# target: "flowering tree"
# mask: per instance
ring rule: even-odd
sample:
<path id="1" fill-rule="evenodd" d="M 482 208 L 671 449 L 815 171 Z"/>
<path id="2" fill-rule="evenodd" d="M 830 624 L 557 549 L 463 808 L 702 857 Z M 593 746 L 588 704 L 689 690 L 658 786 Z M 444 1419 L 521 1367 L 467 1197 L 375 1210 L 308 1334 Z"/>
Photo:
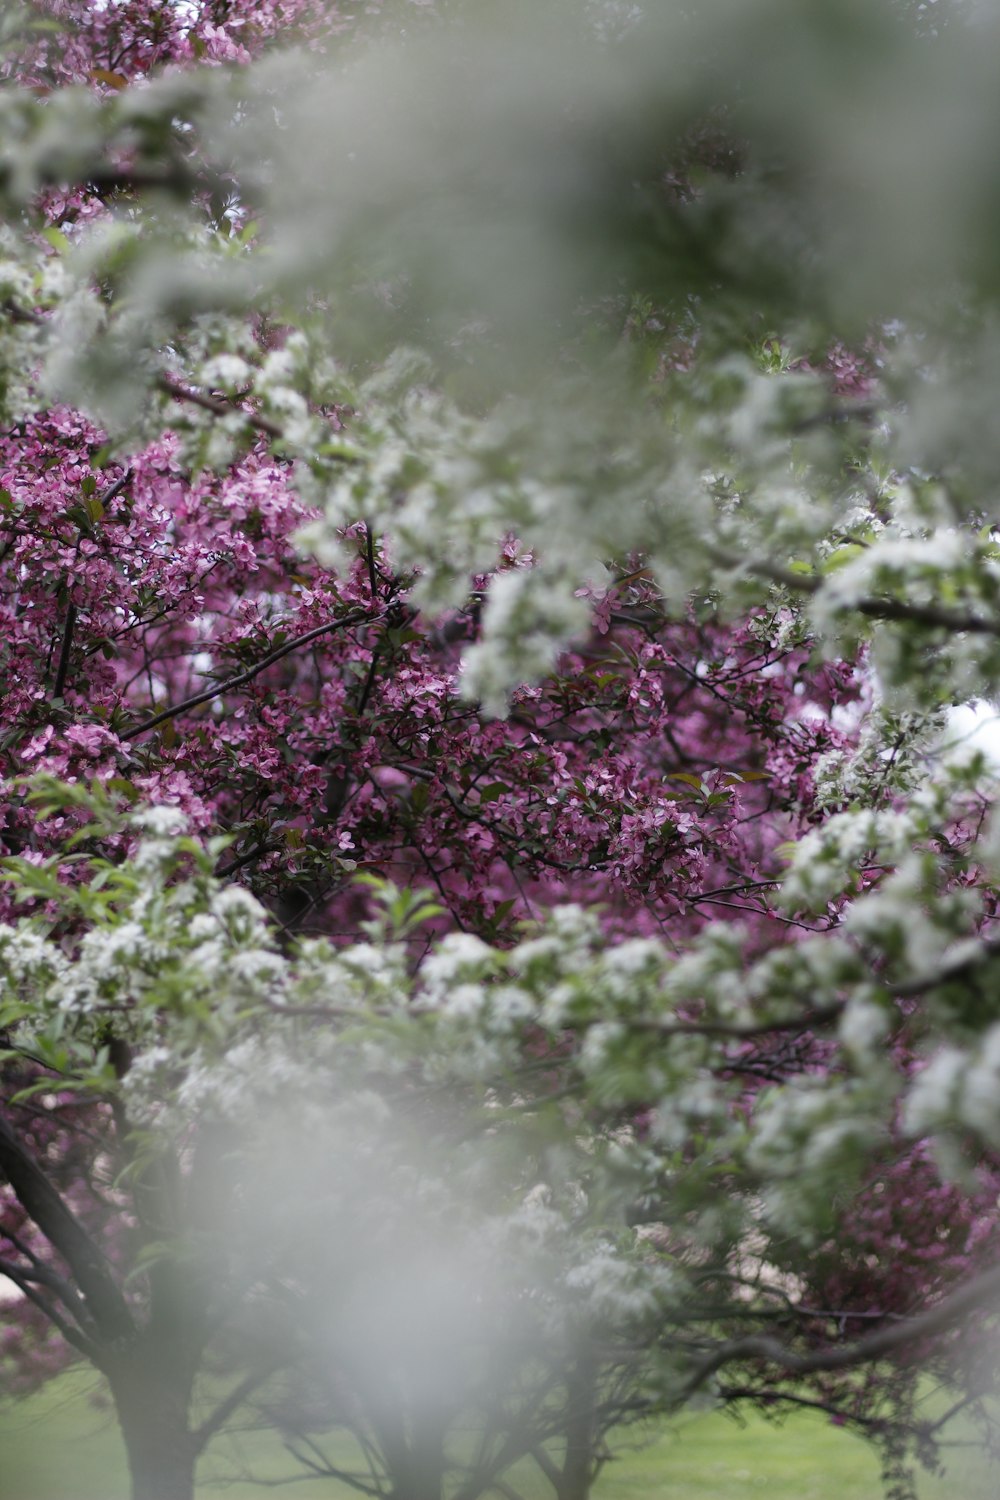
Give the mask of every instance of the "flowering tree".
<path id="1" fill-rule="evenodd" d="M 380 47 L 358 47 L 353 19 L 325 7 L 54 6 L 11 23 L 0 187 L 11 210 L 1 270 L 5 430 L 2 440 L 5 846 L 14 859 L 5 960 L 3 1271 L 24 1293 L 3 1352 L 21 1381 L 54 1367 L 57 1335 L 109 1375 L 140 1494 L 186 1494 L 198 1450 L 251 1397 L 313 1464 L 316 1427 L 342 1425 L 362 1443 L 375 1492 L 478 1494 L 531 1453 L 563 1500 L 585 1493 L 609 1423 L 714 1389 L 724 1397 L 823 1404 L 898 1440 L 920 1366 L 963 1373 L 952 1329 L 994 1292 L 994 1121 L 992 772 L 982 757 L 942 749 L 947 706 L 995 691 L 999 667 L 989 434 L 977 416 L 995 364 L 990 275 L 976 259 L 983 181 L 952 173 L 927 225 L 925 177 L 994 107 L 979 17 L 941 30 L 844 5 L 835 36 L 856 73 L 856 113 L 843 121 L 814 20 L 768 4 L 695 22 L 654 6 L 638 19 L 605 7 L 481 35 L 474 15 L 372 23 Z M 369 1321 L 363 1349 L 314 1254 L 338 1214 L 372 1230 L 392 1199 L 427 1265 L 443 1253 L 434 1226 L 449 1222 L 472 1304 L 501 1254 L 513 1269 L 422 1415 L 413 1355 Z M 248 1180 L 281 1178 L 279 1143 L 302 1122 L 327 1142 L 367 1108 L 374 1122 L 346 1175 L 281 1191 L 283 1235 L 240 1260 Z M 376 925 L 358 869 L 433 888 L 429 925 Z M 369 1251 L 346 1246 L 336 1282 L 376 1308 L 385 1283 L 357 1269 Z M 233 1374 L 230 1396 L 196 1415 L 196 1375 L 214 1363 Z M 473 1423 L 481 1455 L 455 1478 L 454 1429 Z M 290 26 L 308 48 L 292 60 L 257 56 Z M 41 820 L 18 775 L 63 777 L 75 791 L 46 784 Z M 908 101 L 958 97 L 965 109 L 915 119 Z M 917 249 L 907 277 L 893 271 L 900 223 Z M 525 1305 L 546 1307 L 543 1349 L 522 1326 Z M 401 1123 L 417 1112 L 426 1154 L 412 1159 Z M 776 80 L 769 34 L 780 22 L 789 73 Z M 419 1103 L 433 1087 L 455 1093 L 452 1115 Z M 169 806 L 129 823 L 121 803 Z"/>

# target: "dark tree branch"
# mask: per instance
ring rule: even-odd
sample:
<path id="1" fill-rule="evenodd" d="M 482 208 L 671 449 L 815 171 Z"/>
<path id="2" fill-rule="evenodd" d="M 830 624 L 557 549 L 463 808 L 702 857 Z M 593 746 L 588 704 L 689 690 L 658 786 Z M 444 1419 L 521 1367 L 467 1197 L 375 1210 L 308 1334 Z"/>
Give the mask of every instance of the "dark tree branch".
<path id="1" fill-rule="evenodd" d="M 209 1441 L 248 1398 L 257 1389 L 280 1367 L 282 1361 L 274 1359 L 256 1370 L 250 1372 L 223 1398 L 209 1415 L 192 1434 L 195 1453 L 201 1453 Z"/>
<path id="2" fill-rule="evenodd" d="M 506 1500 L 523 1500 L 523 1497 L 507 1481 L 497 1478 L 492 1481 L 491 1487 Z"/>
<path id="3" fill-rule="evenodd" d="M 723 1399 L 731 1401 L 758 1401 L 770 1406 L 784 1405 L 819 1411 L 841 1419 L 846 1423 L 874 1432 L 890 1430 L 914 1436 L 927 1431 L 923 1426 L 876 1416 L 872 1417 L 850 1412 L 837 1403 L 811 1398 L 780 1390 L 733 1386 L 720 1386 L 717 1391 Z"/>
<path id="4" fill-rule="evenodd" d="M 104 1255 L 68 1207 L 43 1170 L 21 1144 L 6 1121 L 0 1117 L 0 1172 L 8 1181 L 25 1211 L 70 1267 L 96 1326 L 110 1343 L 132 1340 L 136 1328 L 127 1305 L 115 1283 Z"/>
<path id="5" fill-rule="evenodd" d="M 945 959 L 935 970 L 891 986 L 891 993 L 897 998 L 915 998 L 939 986 L 967 977 L 981 964 L 1000 955 L 1000 933 L 981 940 L 977 948 L 970 952 L 961 953 L 951 959 Z"/>
<path id="6" fill-rule="evenodd" d="M 168 720 L 245 685 L 278 660 L 322 636 L 373 619 L 368 612 L 359 610 L 314 628 L 271 652 L 245 671 L 163 710 L 137 725 L 123 735 L 126 740 L 139 738 Z"/>
<path id="7" fill-rule="evenodd" d="M 125 473 L 104 492 L 97 497 L 102 508 L 103 509 L 121 494 L 133 478 L 133 469 L 127 469 Z"/>
<path id="8" fill-rule="evenodd" d="M 213 182 L 207 175 L 199 176 L 180 161 L 162 163 L 150 163 L 127 168 L 102 163 L 92 168 L 86 175 L 80 185 L 102 194 L 117 192 L 168 191 L 181 198 L 189 199 L 193 193 L 206 190 Z M 49 175 L 50 184 L 57 186 L 64 181 L 57 172 Z"/>
<path id="9" fill-rule="evenodd" d="M 15 1264 L 0 1257 L 0 1276 L 5 1276 L 16 1286 L 28 1300 L 40 1310 L 72 1347 L 76 1348 L 95 1364 L 100 1365 L 100 1352 L 85 1334 L 64 1319 L 55 1306 L 38 1292 L 36 1284 L 38 1279 Z"/>
<path id="10" fill-rule="evenodd" d="M 0 303 L 0 312 L 16 324 L 39 326 L 43 326 L 47 320 L 42 314 L 33 309 L 22 308 L 9 296 Z"/>
<path id="11" fill-rule="evenodd" d="M 541 1446 L 532 1448 L 530 1455 L 541 1471 L 543 1475 L 549 1482 L 558 1494 L 562 1479 L 562 1474 L 549 1456 Z"/>
<path id="12" fill-rule="evenodd" d="M 160 374 L 155 382 L 158 389 L 176 401 L 196 406 L 219 417 L 238 416 L 252 428 L 276 440 L 284 436 L 281 425 L 258 413 L 246 410 L 221 397 L 215 397 L 182 385 L 167 374 Z"/>
<path id="13" fill-rule="evenodd" d="M 264 841 L 239 856 L 235 857 L 225 865 L 216 869 L 215 874 L 218 879 L 226 879 L 234 875 L 241 869 L 252 863 L 280 850 L 282 847 L 281 843 Z"/>
<path id="14" fill-rule="evenodd" d="M 862 598 L 843 605 L 841 613 L 856 612 L 869 619 L 893 622 L 907 622 L 957 633 L 1000 635 L 1000 618 L 991 619 L 982 615 L 931 604 L 921 604 L 888 598 Z M 763 580 L 777 584 L 791 592 L 813 596 L 820 592 L 824 579 L 815 573 L 802 573 L 762 560 L 754 560 L 747 566 L 745 559 L 724 550 L 714 549 L 717 560 L 725 566 L 738 567 Z"/>
<path id="15" fill-rule="evenodd" d="M 290 1455 L 313 1475 L 337 1479 L 351 1488 L 363 1494 L 375 1497 L 383 1496 L 384 1492 L 381 1487 L 362 1477 L 334 1466 L 320 1447 L 304 1434 L 294 1434 L 286 1439 L 285 1446 Z M 306 1445 L 316 1457 L 311 1458 L 297 1447 L 297 1443 Z"/>
<path id="16" fill-rule="evenodd" d="M 16 1233 L 9 1229 L 0 1229 L 0 1238 L 6 1239 L 31 1264 L 31 1272 L 24 1271 L 25 1278 L 44 1286 L 55 1294 L 70 1314 L 85 1330 L 86 1308 L 77 1289 L 44 1263 Z"/>
<path id="17" fill-rule="evenodd" d="M 932 605 L 920 605 L 892 599 L 864 599 L 851 606 L 861 614 L 871 619 L 894 622 L 908 622 L 946 630 L 952 633 L 964 633 L 1000 635 L 1000 619 L 991 620 L 982 616 Z"/>
<path id="18" fill-rule="evenodd" d="M 786 1032 L 802 1033 L 828 1026 L 839 1018 L 845 1007 L 843 1002 L 835 1002 L 828 1005 L 811 1009 L 796 1017 L 745 1025 L 696 1021 L 666 1021 L 656 1017 L 642 1017 L 628 1018 L 626 1024 L 634 1030 L 651 1032 L 662 1037 L 685 1035 L 700 1035 L 738 1040 Z"/>
<path id="19" fill-rule="evenodd" d="M 75 626 L 78 611 L 71 599 L 68 604 L 53 690 L 53 698 L 60 699 L 64 693 Z M 98 498 L 102 510 L 115 498 L 120 494 L 132 478 L 132 469 L 127 471 Z"/>
<path id="20" fill-rule="evenodd" d="M 378 597 L 378 582 L 374 550 L 374 537 L 371 522 L 365 520 L 365 556 L 370 588 L 373 601 Z"/>
<path id="21" fill-rule="evenodd" d="M 67 609 L 53 689 L 53 699 L 61 699 L 64 693 L 77 614 L 77 609 L 74 603 L 70 600 Z"/>
<path id="22" fill-rule="evenodd" d="M 699 1365 L 685 1391 L 686 1396 L 697 1390 L 720 1368 L 738 1361 L 752 1361 L 775 1365 L 792 1375 L 806 1375 L 822 1371 L 842 1370 L 869 1363 L 893 1354 L 913 1343 L 940 1333 L 955 1325 L 967 1314 L 1000 1296 L 1000 1266 L 994 1266 L 991 1270 L 965 1284 L 928 1311 L 873 1333 L 853 1343 L 820 1349 L 800 1354 L 769 1337 L 753 1335 L 719 1344 Z"/>

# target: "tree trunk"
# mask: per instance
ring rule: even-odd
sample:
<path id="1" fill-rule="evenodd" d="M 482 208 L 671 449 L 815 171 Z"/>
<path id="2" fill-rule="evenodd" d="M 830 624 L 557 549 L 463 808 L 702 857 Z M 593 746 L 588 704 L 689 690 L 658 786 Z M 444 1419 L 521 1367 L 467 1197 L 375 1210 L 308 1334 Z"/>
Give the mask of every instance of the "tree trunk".
<path id="1" fill-rule="evenodd" d="M 416 1420 L 398 1471 L 392 1477 L 392 1500 L 442 1500 L 445 1473 L 444 1426 L 438 1419 Z"/>
<path id="2" fill-rule="evenodd" d="M 558 1500 L 588 1500 L 593 1469 L 594 1447 L 594 1411 L 596 1395 L 596 1379 L 594 1365 L 584 1355 L 569 1372 L 567 1378 L 567 1418 L 564 1461 L 557 1489 Z"/>
<path id="3" fill-rule="evenodd" d="M 193 1500 L 196 1446 L 189 1427 L 189 1391 L 173 1389 L 163 1380 L 129 1379 L 127 1375 L 111 1382 L 120 1426 L 126 1448 L 131 1480 L 131 1500 Z"/>

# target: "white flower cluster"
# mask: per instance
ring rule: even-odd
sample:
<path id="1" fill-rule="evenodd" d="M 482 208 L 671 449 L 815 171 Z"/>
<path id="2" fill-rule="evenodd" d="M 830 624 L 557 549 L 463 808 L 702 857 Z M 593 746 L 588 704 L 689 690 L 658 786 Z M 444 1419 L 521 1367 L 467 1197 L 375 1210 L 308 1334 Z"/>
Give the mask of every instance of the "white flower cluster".
<path id="1" fill-rule="evenodd" d="M 971 929 L 981 903 L 981 894 L 971 889 L 957 889 L 938 897 L 931 888 L 928 877 L 934 867 L 930 856 L 915 851 L 900 860 L 896 869 L 882 880 L 877 888 L 858 898 L 845 909 L 842 929 L 873 951 L 892 958 L 903 973 L 919 976 L 934 970 L 954 937 Z M 914 920 L 914 912 L 921 912 L 921 920 Z"/>
<path id="2" fill-rule="evenodd" d="M 421 990 L 428 1003 L 447 1005 L 453 988 L 457 985 L 483 981 L 495 972 L 497 965 L 497 954 L 484 942 L 470 933 L 458 932 L 445 935 L 425 959 L 420 971 Z"/>
<path id="3" fill-rule="evenodd" d="M 946 727 L 945 713 L 890 715 L 881 704 L 874 704 L 864 715 L 857 741 L 848 749 L 832 749 L 819 758 L 813 772 L 816 799 L 821 808 L 832 811 L 853 803 L 868 803 L 876 796 L 908 794 L 927 777 Z"/>
<path id="4" fill-rule="evenodd" d="M 656 1289 L 645 1269 L 631 1258 L 625 1257 L 609 1241 L 598 1241 L 589 1249 L 589 1254 L 566 1272 L 564 1280 L 567 1290 L 582 1303 L 588 1321 L 619 1327 L 637 1323 L 651 1316 L 656 1306 Z"/>
<path id="5" fill-rule="evenodd" d="M 556 574 L 549 568 L 502 572 L 491 581 L 485 608 L 481 640 L 465 650 L 461 686 L 463 698 L 480 702 L 484 712 L 495 717 L 506 717 L 510 687 L 522 681 L 535 682 L 552 669 L 560 653 L 576 638 L 586 637 L 591 612 L 586 600 L 575 593 L 576 580 L 562 569 Z"/>
<path id="6" fill-rule="evenodd" d="M 1000 1149 L 1000 1024 L 994 1024 L 986 1030 L 975 1047 L 945 1046 L 939 1049 L 917 1075 L 905 1099 L 903 1119 L 905 1128 L 916 1137 L 951 1132 L 971 1132 L 994 1151 Z"/>
<path id="7" fill-rule="evenodd" d="M 651 1124 L 652 1139 L 671 1151 L 683 1151 L 693 1132 L 699 1133 L 710 1131 L 718 1148 L 723 1149 L 726 1136 L 732 1132 L 731 1102 L 728 1090 L 706 1067 L 707 1048 L 703 1039 L 686 1038 L 671 1044 L 668 1061 L 669 1070 L 667 1091 L 657 1101 Z"/>
<path id="8" fill-rule="evenodd" d="M 813 1238 L 840 1185 L 851 1186 L 864 1161 L 888 1128 L 887 1114 L 891 1101 L 883 1076 L 869 1082 L 839 1079 L 803 1079 L 768 1091 L 755 1114 L 748 1152 L 748 1163 L 761 1174 L 766 1217 L 774 1227 L 807 1241 Z"/>
<path id="9" fill-rule="evenodd" d="M 247 1036 L 215 1057 L 196 1051 L 187 1061 L 170 1106 L 179 1126 L 195 1117 L 244 1125 L 258 1118 L 274 1103 L 291 1099 L 303 1105 L 321 1094 L 325 1082 L 323 1050 L 310 1052 L 287 1045 L 288 1038 L 272 1031 L 265 1035 Z"/>
<path id="10" fill-rule="evenodd" d="M 71 966 L 59 948 L 26 923 L 15 927 L 0 924 L 0 959 L 2 963 L 2 977 L 0 983 L 8 985 L 12 991 L 43 989 L 47 987 L 59 988 L 66 984 Z"/>
<path id="11" fill-rule="evenodd" d="M 186 833 L 189 826 L 188 819 L 179 808 L 160 804 L 141 809 L 132 814 L 129 821 L 133 827 L 157 838 L 170 838 Z"/>
<path id="12" fill-rule="evenodd" d="M 933 529 L 921 535 L 902 535 L 898 527 L 884 529 L 844 564 L 828 573 L 813 605 L 814 619 L 822 620 L 829 616 L 827 628 L 835 628 L 835 617 L 859 601 L 876 596 L 890 582 L 904 581 L 910 602 L 931 604 L 948 592 L 947 574 L 965 567 L 975 550 L 969 534 L 952 525 Z"/>
<path id="13" fill-rule="evenodd" d="M 916 831 L 914 820 L 908 813 L 891 809 L 874 810 L 862 808 L 835 815 L 789 847 L 790 865 L 782 884 L 780 899 L 786 910 L 801 909 L 823 912 L 831 902 L 850 889 L 865 858 L 875 859 L 876 854 L 890 864 L 902 859 L 910 850 Z"/>
<path id="14" fill-rule="evenodd" d="M 852 1063 L 860 1069 L 870 1069 L 883 1063 L 883 1047 L 891 1025 L 891 1015 L 885 1006 L 878 1004 L 873 991 L 862 986 L 854 990 L 839 1020 L 838 1029 L 839 1038 Z"/>

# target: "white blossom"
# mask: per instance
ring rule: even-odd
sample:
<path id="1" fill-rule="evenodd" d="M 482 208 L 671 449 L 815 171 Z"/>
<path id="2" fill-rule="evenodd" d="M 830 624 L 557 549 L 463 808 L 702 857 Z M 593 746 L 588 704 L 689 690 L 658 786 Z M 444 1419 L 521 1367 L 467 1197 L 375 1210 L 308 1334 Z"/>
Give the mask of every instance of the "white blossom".
<path id="1" fill-rule="evenodd" d="M 167 838 L 188 832 L 188 819 L 179 808 L 167 805 L 153 805 L 137 811 L 130 816 L 132 826 L 157 838 Z"/>

